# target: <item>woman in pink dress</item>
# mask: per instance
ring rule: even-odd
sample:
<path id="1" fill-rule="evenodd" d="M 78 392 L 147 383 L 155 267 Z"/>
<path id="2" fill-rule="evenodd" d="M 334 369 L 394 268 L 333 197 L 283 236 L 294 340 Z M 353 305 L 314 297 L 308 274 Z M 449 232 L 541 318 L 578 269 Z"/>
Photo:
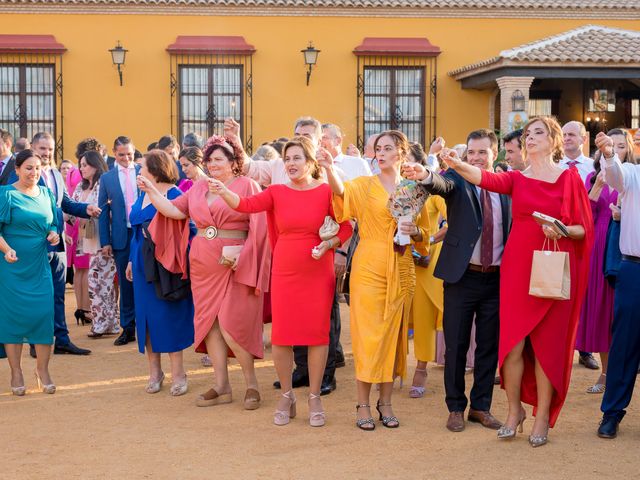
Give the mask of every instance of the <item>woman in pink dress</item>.
<path id="1" fill-rule="evenodd" d="M 140 190 L 145 191 L 153 204 L 162 215 L 175 220 L 191 219 L 198 229 L 192 242 L 189 255 L 191 284 L 195 310 L 195 343 L 197 352 L 208 353 L 212 361 L 215 374 L 214 387 L 198 397 L 196 404 L 203 407 L 232 402 L 232 391 L 227 368 L 227 356 L 233 354 L 241 365 L 247 388 L 244 400 L 244 408 L 250 410 L 257 409 L 261 401 L 254 366 L 254 358 L 263 359 L 262 324 L 263 292 L 268 289 L 270 265 L 270 251 L 267 240 L 266 215 L 248 215 L 229 208 L 219 196 L 210 193 L 207 180 L 199 180 L 183 195 L 171 201 L 162 196 L 144 177 L 138 177 Z M 249 196 L 261 191 L 257 183 L 246 177 L 239 176 L 242 169 L 242 159 L 222 137 L 212 136 L 203 150 L 209 174 L 227 185 L 229 189 L 241 196 Z M 220 263 L 224 247 L 241 246 L 241 251 L 234 265 L 230 266 Z M 164 239 L 154 236 L 157 247 Z M 182 254 L 186 254 L 186 245 L 182 245 Z"/>
<path id="2" fill-rule="evenodd" d="M 604 259 L 607 237 L 607 233 L 612 214 L 610 206 L 617 203 L 618 193 L 607 186 L 604 182 L 604 173 L 600 167 L 601 153 L 597 152 L 595 159 L 595 171 L 588 176 L 585 183 L 588 191 L 594 220 L 595 232 L 594 247 L 591 254 L 591 267 L 589 273 L 589 281 L 585 300 L 582 307 L 576 342 L 576 349 L 580 351 L 599 352 L 602 365 L 602 372 L 596 383 L 587 389 L 587 393 L 602 394 L 605 389 L 609 347 L 611 342 L 611 328 L 613 319 L 614 290 L 604 275 Z M 622 162 L 630 161 L 635 164 L 632 136 L 627 132 L 620 129 L 613 129 L 606 134 L 614 140 L 614 151 Z"/>

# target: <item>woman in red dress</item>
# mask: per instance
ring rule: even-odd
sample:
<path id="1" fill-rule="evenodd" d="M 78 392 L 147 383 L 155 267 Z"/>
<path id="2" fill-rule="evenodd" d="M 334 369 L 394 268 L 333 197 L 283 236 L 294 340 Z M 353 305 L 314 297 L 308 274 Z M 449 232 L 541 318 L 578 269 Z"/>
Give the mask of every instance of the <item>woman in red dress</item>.
<path id="1" fill-rule="evenodd" d="M 548 117 L 535 117 L 528 122 L 524 129 L 522 151 L 530 166 L 524 172 L 514 171 L 497 174 L 481 170 L 461 161 L 455 152 L 447 149 L 442 155 L 449 166 L 470 182 L 490 191 L 512 195 L 513 226 L 504 251 L 501 270 L 500 324 L 499 362 L 503 387 L 506 391 L 509 404 L 509 412 L 505 423 L 498 433 L 498 438 L 512 438 L 526 417 L 521 401 L 534 406 L 535 421 L 529 440 L 532 447 L 544 445 L 547 441 L 548 428 L 554 425 L 565 400 L 569 386 L 577 326 L 588 279 L 590 252 L 593 242 L 593 224 L 590 205 L 586 190 L 576 169 L 563 170 L 557 165 L 563 154 L 561 128 L 555 119 Z M 557 240 L 559 250 L 570 253 L 571 288 L 569 300 L 556 300 L 536 297 L 529 295 L 529 284 L 532 267 L 533 251 L 542 249 L 545 239 Z M 556 227 L 540 227 L 531 215 L 535 211 L 557 218 L 568 227 L 569 237 L 562 237 Z"/>
<path id="2" fill-rule="evenodd" d="M 331 205 L 331 188 L 320 180 L 320 172 L 311 141 L 304 137 L 296 137 L 285 145 L 283 153 L 284 163 L 290 183 L 271 186 L 261 193 L 243 198 L 230 190 L 220 181 L 209 179 L 211 193 L 219 194 L 230 207 L 244 213 L 267 212 L 270 238 L 273 250 L 271 286 L 272 318 L 272 350 L 275 367 L 284 393 L 278 402 L 274 418 L 275 425 L 286 425 L 296 412 L 296 400 L 292 391 L 293 345 L 308 345 L 308 362 L 310 383 L 309 420 L 312 426 L 324 426 L 325 418 L 320 399 L 320 389 L 328 351 L 331 309 L 336 283 L 334 271 L 333 251 L 349 238 L 352 232 L 349 222 L 342 223 L 336 236 L 323 242 L 318 233 L 327 215 L 335 218 Z"/>

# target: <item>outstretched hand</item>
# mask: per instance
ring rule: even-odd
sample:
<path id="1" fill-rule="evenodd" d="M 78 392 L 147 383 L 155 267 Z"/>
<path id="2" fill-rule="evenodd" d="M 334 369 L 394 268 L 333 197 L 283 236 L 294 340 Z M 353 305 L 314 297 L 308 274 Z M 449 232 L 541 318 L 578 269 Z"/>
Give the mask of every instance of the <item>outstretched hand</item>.
<path id="1" fill-rule="evenodd" d="M 418 181 L 423 180 L 427 177 L 428 173 L 427 169 L 423 165 L 416 163 L 403 163 L 401 172 L 402 176 L 410 180 Z"/>
<path id="2" fill-rule="evenodd" d="M 445 140 L 441 137 L 437 137 L 431 145 L 429 150 L 429 154 L 431 154 L 438 155 L 442 150 L 445 146 Z"/>
<path id="3" fill-rule="evenodd" d="M 217 195 L 221 195 L 228 190 L 224 183 L 219 180 L 212 178 L 208 178 L 210 179 L 207 179 L 209 191 L 212 194 Z"/>
<path id="4" fill-rule="evenodd" d="M 458 154 L 455 150 L 447 148 L 443 148 L 439 156 L 449 168 L 455 169 L 454 170 L 458 167 L 464 162 L 459 158 Z"/>
<path id="5" fill-rule="evenodd" d="M 91 217 L 97 217 L 100 215 L 102 210 L 97 206 L 95 205 L 88 205 L 87 208 L 86 213 Z"/>
<path id="6" fill-rule="evenodd" d="M 316 153 L 316 157 L 318 164 L 326 170 L 332 168 L 333 164 L 333 157 L 329 151 L 321 147 L 320 147 Z"/>
<path id="7" fill-rule="evenodd" d="M 238 140 L 240 137 L 240 124 L 230 117 L 225 119 L 223 129 L 224 137 L 228 140 Z"/>
<path id="8" fill-rule="evenodd" d="M 137 181 L 137 185 L 139 190 L 145 193 L 148 193 L 155 190 L 155 188 L 149 179 L 141 175 L 138 175 L 136 181 Z"/>
<path id="9" fill-rule="evenodd" d="M 598 148 L 605 158 L 609 158 L 613 156 L 613 146 L 614 144 L 612 138 L 608 136 L 603 132 L 599 132 L 596 136 L 595 140 L 595 144 L 597 148 Z"/>

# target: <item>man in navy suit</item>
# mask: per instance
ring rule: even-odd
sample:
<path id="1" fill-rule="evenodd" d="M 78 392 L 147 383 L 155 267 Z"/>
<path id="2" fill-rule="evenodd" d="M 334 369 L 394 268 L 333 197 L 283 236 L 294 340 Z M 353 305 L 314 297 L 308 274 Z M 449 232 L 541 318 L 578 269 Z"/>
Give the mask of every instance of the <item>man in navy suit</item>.
<path id="1" fill-rule="evenodd" d="M 445 400 L 450 413 L 446 426 L 450 431 L 457 432 L 464 430 L 464 413 L 468 402 L 465 392 L 465 367 L 472 326 L 475 317 L 477 347 L 475 353 L 474 382 L 470 394 L 469 421 L 477 422 L 488 428 L 499 430 L 501 424 L 490 412 L 496 367 L 498 360 L 499 316 L 499 283 L 501 258 L 511 225 L 511 197 L 482 190 L 468 182 L 451 169 L 442 175 L 418 167 L 414 167 L 423 186 L 429 193 L 442 196 L 446 201 L 448 229 L 434 274 L 444 280 L 444 302 L 443 323 L 446 351 L 444 379 L 446 396 Z M 467 162 L 480 168 L 492 171 L 493 162 L 497 153 L 497 137 L 492 131 L 483 129 L 471 132 L 467 139 Z"/>
<path id="2" fill-rule="evenodd" d="M 54 158 L 55 144 L 52 135 L 46 132 L 40 132 L 35 134 L 31 142 L 32 150 L 42 158 L 42 169 L 39 184 L 47 187 L 53 192 L 57 207 L 58 225 L 64 225 L 63 213 L 82 218 L 100 215 L 99 207 L 73 201 L 67 194 L 64 180 L 61 174 L 52 164 Z M 52 274 L 54 290 L 54 333 L 55 339 L 54 354 L 89 355 L 90 350 L 80 348 L 73 344 L 70 339 L 65 317 L 66 254 L 65 249 L 65 242 L 60 242 L 55 246 L 50 246 L 48 256 Z M 10 174 L 7 184 L 17 182 L 17 176 L 14 169 Z M 35 357 L 33 349 L 31 353 Z"/>
<path id="3" fill-rule="evenodd" d="M 100 179 L 99 204 L 103 209 L 99 220 L 99 235 L 103 254 L 114 256 L 117 270 L 120 289 L 120 321 L 123 333 L 113 343 L 118 346 L 124 345 L 135 340 L 135 311 L 133 285 L 127 278 L 125 273 L 129 258 L 130 246 L 132 231 L 129 221 L 129 215 L 131 207 L 136 201 L 138 194 L 136 179 L 139 169 L 134 162 L 135 148 L 130 138 L 121 135 L 114 142 L 113 152 L 115 160 L 114 168 L 102 175 Z"/>
<path id="4" fill-rule="evenodd" d="M 6 130 L 0 128 L 0 186 L 8 183 L 9 176 L 15 169 L 15 162 L 11 151 L 12 145 L 12 135 Z"/>

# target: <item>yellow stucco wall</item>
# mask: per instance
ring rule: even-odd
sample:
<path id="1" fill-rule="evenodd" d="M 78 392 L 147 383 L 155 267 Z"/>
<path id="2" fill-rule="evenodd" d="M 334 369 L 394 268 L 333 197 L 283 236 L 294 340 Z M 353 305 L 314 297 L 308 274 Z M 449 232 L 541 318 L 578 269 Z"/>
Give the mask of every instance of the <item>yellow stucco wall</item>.
<path id="1" fill-rule="evenodd" d="M 232 17 L 137 15 L 33 15 L 7 14 L 0 20 L 5 34 L 52 34 L 68 49 L 63 58 L 64 88 L 64 134 L 65 156 L 71 156 L 75 145 L 83 136 L 95 135 L 108 145 L 116 135 L 129 134 L 142 148 L 170 130 L 169 56 L 165 49 L 180 35 L 240 35 L 257 48 L 253 61 L 254 90 L 253 119 L 254 146 L 282 135 L 290 135 L 294 119 L 304 114 L 341 125 L 346 132 L 348 142 L 354 142 L 356 134 L 356 58 L 351 51 L 366 37 L 426 37 L 443 51 L 438 60 L 437 134 L 445 136 L 451 144 L 461 142 L 470 129 L 488 126 L 489 91 L 461 90 L 459 83 L 447 76 L 449 70 L 496 55 L 499 51 L 595 22 L 591 20 L 491 19 L 412 19 L 303 17 Z M 117 39 L 129 50 L 124 75 L 124 86 L 120 87 L 107 50 L 115 45 Z M 305 84 L 305 69 L 301 52 L 310 39 L 321 52 L 308 88 Z M 599 25 L 638 30 L 638 21 L 601 21 Z"/>

